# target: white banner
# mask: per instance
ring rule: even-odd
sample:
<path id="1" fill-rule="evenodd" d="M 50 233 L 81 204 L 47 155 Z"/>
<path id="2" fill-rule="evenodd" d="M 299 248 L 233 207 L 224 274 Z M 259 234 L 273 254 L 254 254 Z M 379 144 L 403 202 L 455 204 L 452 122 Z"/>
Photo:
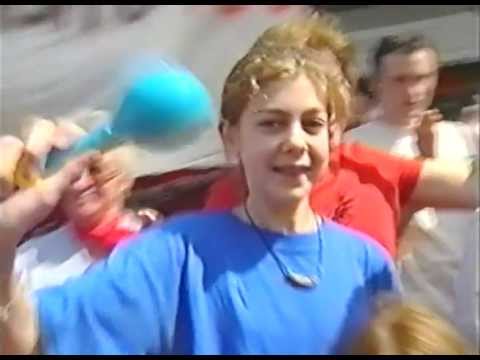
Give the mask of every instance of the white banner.
<path id="1" fill-rule="evenodd" d="M 218 106 L 224 79 L 236 60 L 245 53 L 257 36 L 269 26 L 284 19 L 311 11 L 309 6 L 290 5 L 0 5 L 1 34 L 0 43 L 1 62 L 0 71 L 0 133 L 18 133 L 26 117 L 32 114 L 55 117 L 90 108 L 112 109 L 119 93 L 118 78 L 122 68 L 129 59 L 145 51 L 153 50 L 175 60 L 191 69 L 209 88 Z M 462 13 L 392 26 L 356 31 L 351 34 L 359 49 L 359 63 L 364 70 L 370 49 L 382 35 L 410 30 L 423 32 L 436 41 L 444 60 L 452 61 L 477 56 L 479 52 L 479 18 L 477 13 L 467 11 Z M 186 166 L 207 166 L 224 162 L 221 143 L 215 129 L 211 129 L 192 145 L 175 151 L 151 155 L 140 151 L 136 174 L 166 171 Z M 379 9 L 377 5 L 350 11 L 342 16 L 352 30 L 370 17 L 377 16 L 380 10 L 392 18 L 394 11 L 406 10 L 401 6 L 391 6 Z"/>

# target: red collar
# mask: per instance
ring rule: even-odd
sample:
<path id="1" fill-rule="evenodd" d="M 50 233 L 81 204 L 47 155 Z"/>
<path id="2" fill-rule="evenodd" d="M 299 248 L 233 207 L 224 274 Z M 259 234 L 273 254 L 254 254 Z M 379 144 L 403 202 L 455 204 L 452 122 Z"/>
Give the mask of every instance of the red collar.
<path id="1" fill-rule="evenodd" d="M 126 241 L 134 234 L 140 231 L 142 227 L 142 221 L 132 213 L 127 213 L 108 221 L 103 221 L 95 227 L 89 230 L 81 229 L 74 225 L 75 232 L 77 236 L 89 249 L 93 249 L 109 253 L 120 243 Z"/>

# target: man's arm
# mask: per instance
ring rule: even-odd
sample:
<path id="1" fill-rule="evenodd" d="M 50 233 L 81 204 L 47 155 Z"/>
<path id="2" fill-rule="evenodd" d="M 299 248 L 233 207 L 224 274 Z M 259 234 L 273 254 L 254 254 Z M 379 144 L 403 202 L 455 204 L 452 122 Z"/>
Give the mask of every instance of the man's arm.
<path id="1" fill-rule="evenodd" d="M 6 355 L 17 354 L 21 355 L 34 354 L 38 354 L 39 349 L 37 345 L 39 338 L 35 312 L 32 305 L 27 299 L 22 289 L 12 275 L 12 270 L 9 271 L 5 266 L 2 266 L 2 270 L 0 278 L 0 355 Z M 9 256 L 13 258 L 15 249 Z M 2 241 L 11 240 L 3 238 Z M 7 257 L 3 253 L 2 258 Z"/>
<path id="2" fill-rule="evenodd" d="M 416 186 L 410 199 L 409 205 L 415 209 L 420 209 L 426 207 L 456 209 L 476 209 L 479 205 L 479 164 L 478 159 L 458 161 L 434 159 L 425 160 Z"/>
<path id="3" fill-rule="evenodd" d="M 38 182 L 34 187 L 21 191 L 15 192 L 12 183 L 14 173 L 18 162 L 25 150 L 23 143 L 18 139 L 11 137 L 0 137 L 0 147 L 2 151 L 2 160 L 0 168 L 0 184 L 2 184 L 0 196 L 0 344 L 0 354 L 30 354 L 35 352 L 38 338 L 38 333 L 33 309 L 14 277 L 13 271 L 16 249 L 24 234 L 44 219 L 57 205 L 66 189 L 81 176 L 92 160 L 92 155 L 87 155 L 73 161 L 56 174 L 46 180 Z"/>

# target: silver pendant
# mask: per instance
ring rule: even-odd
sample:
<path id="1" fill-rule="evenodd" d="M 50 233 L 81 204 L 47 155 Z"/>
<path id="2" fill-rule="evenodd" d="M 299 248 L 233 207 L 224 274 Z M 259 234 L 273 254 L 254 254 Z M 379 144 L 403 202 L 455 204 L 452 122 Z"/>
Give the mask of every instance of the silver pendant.
<path id="1" fill-rule="evenodd" d="M 315 277 L 307 276 L 293 272 L 289 271 L 286 275 L 286 277 L 287 281 L 295 287 L 306 288 L 314 288 L 317 284 L 317 280 Z"/>

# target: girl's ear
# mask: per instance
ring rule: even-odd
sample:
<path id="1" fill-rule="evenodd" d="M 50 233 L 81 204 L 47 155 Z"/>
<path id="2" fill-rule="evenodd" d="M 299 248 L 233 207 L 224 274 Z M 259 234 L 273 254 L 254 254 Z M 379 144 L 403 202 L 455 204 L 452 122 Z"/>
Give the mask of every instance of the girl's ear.
<path id="1" fill-rule="evenodd" d="M 238 126 L 230 124 L 224 120 L 219 126 L 220 134 L 224 145 L 225 151 L 226 156 L 228 161 L 233 163 L 238 164 L 240 159 L 239 146 L 239 133 Z"/>
<path id="2" fill-rule="evenodd" d="M 328 131 L 329 131 L 329 145 L 330 151 L 334 150 L 335 149 L 340 145 L 342 137 L 343 130 L 341 125 L 337 122 L 330 122 Z"/>

